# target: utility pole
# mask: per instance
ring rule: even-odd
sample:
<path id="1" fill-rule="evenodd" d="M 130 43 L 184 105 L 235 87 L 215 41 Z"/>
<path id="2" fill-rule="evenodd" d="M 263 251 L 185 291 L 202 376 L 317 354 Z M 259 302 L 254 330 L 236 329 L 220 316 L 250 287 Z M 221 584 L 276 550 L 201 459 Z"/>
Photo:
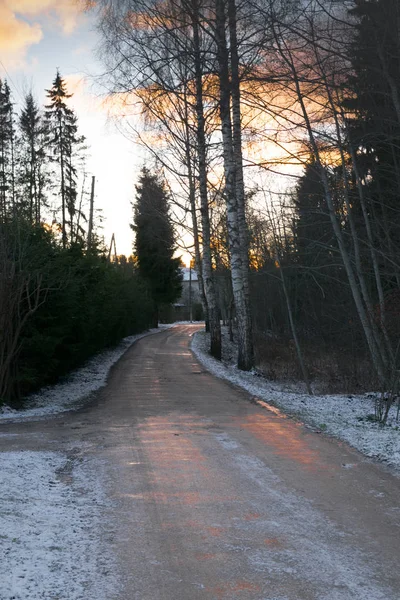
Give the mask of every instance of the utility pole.
<path id="1" fill-rule="evenodd" d="M 85 190 L 86 175 L 87 175 L 85 170 L 83 174 L 83 179 L 81 191 L 80 198 L 78 213 L 76 226 L 76 230 L 75 241 L 78 242 L 79 234 L 79 229 L 80 221 L 82 213 L 82 206 Z"/>
<path id="2" fill-rule="evenodd" d="M 111 259 L 111 255 L 113 247 L 114 247 L 114 260 L 117 260 L 117 251 L 116 246 L 115 235 L 113 232 L 111 239 L 108 256 L 108 261 L 112 260 Z"/>
<path id="3" fill-rule="evenodd" d="M 189 271 L 189 315 L 190 323 L 192 323 L 192 260 L 190 260 Z"/>
<path id="4" fill-rule="evenodd" d="M 93 219 L 94 205 L 94 198 L 95 180 L 95 176 L 92 176 L 91 194 L 90 201 L 89 221 L 88 230 L 87 248 L 90 252 L 92 241 Z"/>

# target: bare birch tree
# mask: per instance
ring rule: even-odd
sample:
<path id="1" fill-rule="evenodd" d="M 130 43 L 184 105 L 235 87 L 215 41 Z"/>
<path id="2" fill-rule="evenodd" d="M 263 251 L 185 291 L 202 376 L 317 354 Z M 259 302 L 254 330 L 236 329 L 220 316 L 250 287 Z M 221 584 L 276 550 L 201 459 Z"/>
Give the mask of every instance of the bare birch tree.
<path id="1" fill-rule="evenodd" d="M 211 354 L 217 358 L 221 358 L 221 340 L 220 321 L 211 261 L 207 179 L 207 146 L 203 94 L 204 79 L 199 4 L 194 0 L 190 2 L 166 3 L 163 7 L 151 2 L 125 2 L 122 14 L 107 12 L 103 30 L 113 50 L 113 57 L 119 68 L 112 74 L 118 90 L 126 92 L 135 91 L 147 113 L 157 120 L 173 147 L 175 174 L 182 166 L 189 183 L 189 199 L 195 243 L 196 262 L 201 270 L 200 277 L 204 285 L 205 307 L 211 335 Z M 200 201 L 201 229 L 201 257 L 197 222 L 196 195 L 198 190 Z M 157 104 L 150 100 L 157 96 L 163 100 Z M 197 144 L 192 144 L 193 132 Z M 168 104 L 173 111 L 166 110 Z"/>

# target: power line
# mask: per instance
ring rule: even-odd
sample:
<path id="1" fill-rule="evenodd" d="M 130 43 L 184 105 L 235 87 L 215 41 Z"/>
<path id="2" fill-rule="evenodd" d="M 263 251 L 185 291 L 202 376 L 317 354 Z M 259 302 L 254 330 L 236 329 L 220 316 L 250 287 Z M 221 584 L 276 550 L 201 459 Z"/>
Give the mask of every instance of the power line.
<path id="1" fill-rule="evenodd" d="M 22 94 L 17 86 L 11 77 L 6 68 L 4 64 L 0 58 L 0 64 L 4 70 L 6 74 L 7 78 L 10 82 L 19 96 L 22 102 L 24 102 L 24 98 Z"/>

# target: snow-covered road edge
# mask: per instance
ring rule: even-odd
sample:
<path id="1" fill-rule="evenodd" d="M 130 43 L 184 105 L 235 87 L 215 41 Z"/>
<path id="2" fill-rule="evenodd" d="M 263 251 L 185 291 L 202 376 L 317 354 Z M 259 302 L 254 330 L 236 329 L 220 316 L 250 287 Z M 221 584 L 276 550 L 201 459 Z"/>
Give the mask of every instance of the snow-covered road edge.
<path id="1" fill-rule="evenodd" d="M 276 382 L 272 383 L 252 373 L 245 373 L 240 371 L 232 365 L 219 362 L 211 357 L 208 353 L 208 338 L 206 332 L 197 332 L 192 338 L 191 349 L 205 368 L 217 377 L 224 379 L 242 388 L 255 397 L 298 417 L 305 423 L 347 442 L 368 457 L 378 459 L 400 471 L 400 424 L 395 419 L 395 413 L 393 409 L 387 424 L 384 428 L 375 422 L 368 420 L 368 415 L 374 414 L 374 400 L 367 395 L 360 396 L 350 395 L 337 395 L 309 396 L 305 394 L 285 391 L 284 386 Z"/>
<path id="2" fill-rule="evenodd" d="M 78 600 L 84 598 L 107 600 L 114 598 L 119 589 L 120 575 L 117 562 L 113 553 L 113 528 L 106 516 L 113 508 L 105 493 L 101 475 L 101 464 L 86 462 L 84 443 L 81 447 L 72 449 L 69 455 L 61 452 L 25 451 L 2 452 L 0 478 L 0 598 L 4 600 L 41 600 L 45 599 Z"/>
<path id="3" fill-rule="evenodd" d="M 140 334 L 126 337 L 116 347 L 102 351 L 86 362 L 83 367 L 75 370 L 60 383 L 43 388 L 38 392 L 29 396 L 23 410 L 15 410 L 7 406 L 0 407 L 0 421 L 9 420 L 13 421 L 46 417 L 81 407 L 86 398 L 106 385 L 108 376 L 111 368 L 135 342 L 146 336 L 162 332 L 174 325 L 161 325 L 156 329 L 151 329 Z"/>

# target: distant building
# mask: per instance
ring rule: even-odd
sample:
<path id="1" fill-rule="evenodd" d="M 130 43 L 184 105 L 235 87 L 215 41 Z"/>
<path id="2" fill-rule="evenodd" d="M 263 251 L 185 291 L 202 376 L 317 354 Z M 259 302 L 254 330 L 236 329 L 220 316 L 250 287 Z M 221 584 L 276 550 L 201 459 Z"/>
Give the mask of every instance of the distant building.
<path id="1" fill-rule="evenodd" d="M 203 313 L 201 301 L 201 296 L 199 286 L 197 270 L 186 267 L 182 267 L 181 270 L 183 275 L 182 286 L 182 295 L 174 305 L 175 309 L 175 316 L 176 320 L 190 320 L 190 312 L 192 312 L 192 320 L 199 320 L 203 319 Z"/>

